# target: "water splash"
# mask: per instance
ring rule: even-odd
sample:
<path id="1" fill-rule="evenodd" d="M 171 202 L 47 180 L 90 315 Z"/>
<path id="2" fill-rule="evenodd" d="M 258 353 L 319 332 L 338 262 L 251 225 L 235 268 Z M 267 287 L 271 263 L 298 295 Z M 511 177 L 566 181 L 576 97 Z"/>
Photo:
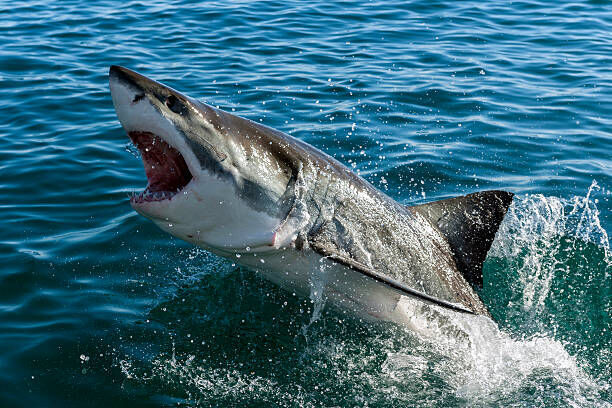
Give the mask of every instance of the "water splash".
<path id="1" fill-rule="evenodd" d="M 520 400 L 535 406 L 609 406 L 604 402 L 610 389 L 609 378 L 596 378 L 589 373 L 591 366 L 572 345 L 585 335 L 583 325 L 602 326 L 593 317 L 581 312 L 580 303 L 592 303 L 584 297 L 593 290 L 566 282 L 577 274 L 582 274 L 582 285 L 606 286 L 609 281 L 610 251 L 608 236 L 600 222 L 595 193 L 601 189 L 594 180 L 584 196 L 565 199 L 537 194 L 516 197 L 499 231 L 489 255 L 497 265 L 497 270 L 489 264 L 487 272 L 493 272 L 493 298 L 506 289 L 511 292 L 508 302 L 498 304 L 499 308 L 508 310 L 505 328 L 500 329 L 497 324 L 486 318 L 444 313 L 447 319 L 427 320 L 428 336 L 419 335 L 418 351 L 430 354 L 427 365 L 411 350 L 389 353 L 383 372 L 391 378 L 397 377 L 397 372 L 411 371 L 413 378 L 425 375 L 428 367 L 437 366 L 441 377 L 455 389 L 455 395 L 472 406 L 504 406 L 510 401 Z M 583 323 L 574 329 L 567 321 L 579 314 Z M 605 347 L 605 339 L 599 339 L 596 333 L 591 340 L 595 347 Z M 570 298 L 574 305 L 567 315 L 562 312 Z M 604 355 L 598 365 L 605 367 L 610 358 Z M 603 308 L 610 310 L 604 299 Z M 605 326 L 601 332 L 605 338 Z M 564 330 L 572 335 L 563 335 Z M 579 344 L 585 344 L 584 337 Z"/>
<path id="2" fill-rule="evenodd" d="M 298 384 L 290 389 L 283 387 L 273 380 L 258 375 L 254 372 L 246 373 L 240 370 L 225 367 L 213 368 L 194 360 L 193 356 L 178 360 L 161 355 L 152 361 L 150 367 L 145 371 L 134 366 L 133 362 L 125 359 L 121 360 L 120 365 L 124 375 L 129 380 L 135 383 L 147 383 L 151 382 L 163 385 L 167 393 L 179 396 L 174 398 L 164 397 L 164 402 L 174 401 L 179 402 L 181 406 L 191 406 L 195 407 L 224 405 L 224 401 L 229 405 L 248 405 L 254 400 L 274 401 L 274 406 L 298 407 L 315 407 L 304 400 L 304 391 Z"/>
<path id="3" fill-rule="evenodd" d="M 503 258 L 510 262 L 509 268 L 518 274 L 518 289 L 522 294 L 522 308 L 526 310 L 541 311 L 545 306 L 545 302 L 549 295 L 554 276 L 572 273 L 569 267 L 564 261 L 568 258 L 562 252 L 574 253 L 578 252 L 577 241 L 573 241 L 569 249 L 563 237 L 572 237 L 587 242 L 595 244 L 604 251 L 605 263 L 610 267 L 612 263 L 608 236 L 599 219 L 600 214 L 592 193 L 601 189 L 594 180 L 585 196 L 568 199 L 549 197 L 539 194 L 517 197 L 508 212 L 498 232 L 497 237 L 489 253 L 490 257 Z"/>
<path id="4" fill-rule="evenodd" d="M 496 324 L 486 318 L 481 318 L 477 325 L 464 319 L 463 327 L 471 340 L 464 348 L 460 347 L 445 351 L 456 358 L 454 362 L 457 369 L 448 371 L 448 381 L 456 387 L 457 395 L 469 401 L 471 406 L 479 406 L 504 405 L 504 401 L 511 401 L 518 396 L 525 402 L 527 394 L 535 406 L 548 406 L 554 403 L 564 406 L 591 406 L 601 398 L 600 393 L 606 390 L 606 384 L 600 384 L 583 370 L 576 357 L 571 355 L 560 341 L 543 335 L 516 339 L 505 331 L 499 330 Z M 554 398 L 547 392 L 552 388 L 557 389 Z"/>
<path id="5" fill-rule="evenodd" d="M 599 200 L 590 198 L 594 192 L 598 192 L 602 189 L 594 179 L 585 197 L 575 197 L 572 199 L 573 207 L 568 216 L 568 226 L 570 230 L 575 232 L 576 236 L 588 242 L 592 242 L 604 249 L 607 266 L 612 266 L 611 254 L 608 234 L 602 226 L 599 217 L 600 213 L 596 205 Z"/>
<path id="6" fill-rule="evenodd" d="M 313 310 L 309 322 L 302 327 L 302 335 L 307 338 L 307 333 L 310 326 L 320 318 L 323 309 L 325 305 L 324 291 L 327 283 L 327 272 L 328 264 L 322 260 L 319 264 L 319 268 L 313 268 L 310 277 L 310 300 L 313 306 Z"/>
<path id="7" fill-rule="evenodd" d="M 595 317 L 582 310 L 582 304 L 592 304 L 585 294 L 594 292 L 585 286 L 604 286 L 604 297 L 610 274 L 610 248 L 608 236 L 599 219 L 600 214 L 594 194 L 601 189 L 594 180 L 584 196 L 568 199 L 549 197 L 540 194 L 517 197 L 502 224 L 488 257 L 500 260 L 499 275 L 492 278 L 496 285 L 492 290 L 498 292 L 502 289 L 499 282 L 507 282 L 511 295 L 507 303 L 498 305 L 506 310 L 506 322 L 512 322 L 502 331 L 492 322 L 483 320 L 477 324 L 459 318 L 455 321 L 468 335 L 470 342 L 452 350 L 447 346 L 447 352 L 455 354 L 465 365 L 466 371 L 450 381 L 457 385 L 457 394 L 479 405 L 503 404 L 520 394 L 527 395 L 526 390 L 531 389 L 534 405 L 593 406 L 609 406 L 602 402 L 601 396 L 609 391 L 609 378 L 595 378 L 589 375 L 589 362 L 580 358 L 580 350 L 570 347 L 580 339 L 585 343 L 585 327 L 602 326 Z M 605 338 L 600 339 L 597 335 L 607 333 L 603 322 L 603 328 L 590 339 L 596 347 L 605 347 Z M 545 393 L 546 387 L 558 390 L 555 397 Z M 578 314 L 582 322 L 575 327 L 571 324 Z M 602 307 L 609 311 L 610 306 L 604 298 Z M 577 285 L 573 284 L 576 275 L 582 276 Z M 510 275 L 510 279 L 501 279 L 505 275 Z M 605 367 L 607 362 L 598 362 Z"/>

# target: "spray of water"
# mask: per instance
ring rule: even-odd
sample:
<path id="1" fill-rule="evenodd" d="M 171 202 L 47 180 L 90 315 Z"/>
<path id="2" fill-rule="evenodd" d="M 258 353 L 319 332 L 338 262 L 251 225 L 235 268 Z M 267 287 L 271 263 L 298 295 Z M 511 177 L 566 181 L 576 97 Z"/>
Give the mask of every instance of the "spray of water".
<path id="1" fill-rule="evenodd" d="M 517 277 L 511 289 L 516 295 L 507 306 L 524 315 L 523 319 L 512 320 L 520 326 L 507 331 L 499 329 L 497 325 L 484 318 L 475 325 L 473 319 L 459 318 L 455 320 L 469 336 L 469 344 L 454 351 L 467 369 L 451 381 L 456 384 L 458 395 L 483 405 L 502 402 L 506 397 L 509 402 L 515 393 L 524 393 L 526 388 L 533 387 L 535 395 L 541 394 L 532 401 L 537 405 L 546 405 L 547 396 L 543 389 L 546 385 L 555 389 L 556 402 L 568 406 L 606 406 L 599 397 L 609 386 L 604 379 L 597 380 L 590 377 L 575 356 L 570 355 L 565 344 L 556 338 L 556 332 L 564 322 L 540 318 L 550 306 L 551 288 L 559 280 L 575 272 L 566 260 L 584 257 L 584 244 L 593 243 L 603 255 L 603 270 L 585 270 L 591 268 L 587 260 L 582 266 L 588 279 L 603 279 L 604 286 L 611 266 L 609 240 L 606 232 L 602 227 L 593 193 L 600 189 L 594 180 L 584 197 L 565 199 L 535 195 L 517 197 L 501 227 L 489 256 L 504 259 L 509 272 Z"/>
<path id="2" fill-rule="evenodd" d="M 310 282 L 310 300 L 313 305 L 313 310 L 309 322 L 302 327 L 302 333 L 307 339 L 307 332 L 310 326 L 319 319 L 325 304 L 324 292 L 327 281 L 327 263 L 321 261 L 318 268 L 316 268 L 311 271 Z"/>
<path id="3" fill-rule="evenodd" d="M 540 194 L 518 197 L 510 208 L 488 256 L 509 259 L 511 268 L 518 274 L 517 289 L 522 295 L 522 308 L 529 311 L 541 311 L 549 294 L 552 281 L 556 274 L 573 273 L 563 261 L 568 256 L 559 256 L 561 252 L 578 253 L 575 240 L 569 249 L 563 243 L 562 237 L 575 237 L 582 241 L 596 244 L 604 251 L 606 265 L 612 266 L 608 235 L 600 223 L 599 214 L 593 194 L 600 189 L 596 181 L 593 181 L 585 196 L 568 199 L 553 197 L 546 197 Z"/>

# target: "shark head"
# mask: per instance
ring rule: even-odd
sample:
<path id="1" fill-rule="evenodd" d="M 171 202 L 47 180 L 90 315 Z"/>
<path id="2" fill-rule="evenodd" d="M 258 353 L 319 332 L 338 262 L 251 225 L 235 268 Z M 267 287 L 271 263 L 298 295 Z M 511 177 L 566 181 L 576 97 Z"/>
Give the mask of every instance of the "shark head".
<path id="1" fill-rule="evenodd" d="M 113 65 L 108 73 L 113 103 L 119 120 L 133 143 L 140 151 L 148 183 L 143 191 L 130 197 L 131 206 L 140 214 L 150 219 L 162 229 L 182 239 L 222 254 L 245 251 L 262 251 L 280 248 L 279 232 L 293 206 L 295 183 L 298 171 L 289 146 L 282 134 L 252 122 L 211 107 L 131 70 Z"/>

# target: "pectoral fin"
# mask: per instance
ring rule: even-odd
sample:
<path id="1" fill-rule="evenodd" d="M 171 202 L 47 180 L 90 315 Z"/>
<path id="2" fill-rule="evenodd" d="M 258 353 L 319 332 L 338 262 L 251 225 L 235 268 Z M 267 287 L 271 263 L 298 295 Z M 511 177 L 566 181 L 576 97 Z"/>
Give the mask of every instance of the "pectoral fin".
<path id="1" fill-rule="evenodd" d="M 424 301 L 424 302 L 455 311 L 470 314 L 475 314 L 474 312 L 461 305 L 445 301 L 431 296 L 411 288 L 402 283 L 387 276 L 353 259 L 340 251 L 330 242 L 324 239 L 319 239 L 315 236 L 309 238 L 309 246 L 316 252 L 330 260 L 350 268 L 355 271 L 369 278 L 379 282 L 385 285 L 401 294 Z"/>

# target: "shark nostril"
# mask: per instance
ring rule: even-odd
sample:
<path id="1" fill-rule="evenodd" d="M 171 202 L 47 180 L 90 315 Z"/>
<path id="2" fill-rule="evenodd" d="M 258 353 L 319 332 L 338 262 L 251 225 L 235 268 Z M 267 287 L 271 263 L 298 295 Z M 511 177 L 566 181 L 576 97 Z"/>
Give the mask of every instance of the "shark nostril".
<path id="1" fill-rule="evenodd" d="M 185 107 L 181 101 L 175 96 L 171 95 L 166 98 L 165 104 L 169 109 L 175 113 L 183 115 L 185 111 Z"/>

